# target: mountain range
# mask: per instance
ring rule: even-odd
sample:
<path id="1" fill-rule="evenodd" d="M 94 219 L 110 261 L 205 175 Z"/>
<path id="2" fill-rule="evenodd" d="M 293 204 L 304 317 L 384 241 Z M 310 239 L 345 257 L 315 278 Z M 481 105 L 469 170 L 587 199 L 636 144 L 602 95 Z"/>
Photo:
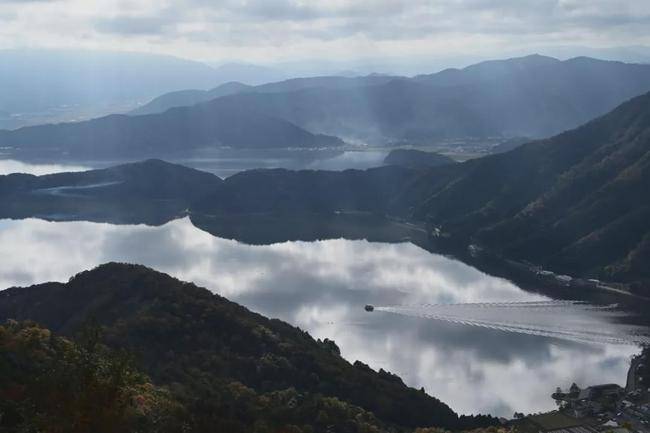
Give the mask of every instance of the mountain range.
<path id="1" fill-rule="evenodd" d="M 562 61 L 549 57 L 533 55 L 525 57 L 484 62 L 461 69 L 447 69 L 434 74 L 405 77 L 378 75 L 357 78 L 323 77 L 296 79 L 254 87 L 212 100 L 210 104 L 254 109 L 280 117 L 313 132 L 385 142 L 404 140 L 430 142 L 449 138 L 526 137 L 546 137 L 575 127 L 609 111 L 622 102 L 650 90 L 650 65 L 632 64 L 581 57 Z M 183 103 L 182 98 L 165 97 L 167 105 L 156 105 L 161 111 Z M 205 102 L 210 96 L 204 92 L 196 101 Z"/>
<path id="2" fill-rule="evenodd" d="M 630 100 L 609 113 L 580 127 L 547 139 L 531 142 L 504 153 L 459 163 L 424 169 L 390 166 L 366 170 L 325 171 L 255 170 L 240 173 L 222 181 L 215 176 L 160 161 L 152 161 L 100 171 L 39 177 L 18 175 L 0 177 L 0 193 L 4 197 L 3 216 L 20 217 L 42 215 L 73 214 L 75 219 L 99 219 L 119 213 L 122 201 L 136 204 L 130 214 L 129 221 L 144 217 L 163 221 L 188 210 L 196 218 L 299 214 L 306 213 L 325 215 L 360 212 L 398 217 L 426 223 L 429 229 L 443 233 L 460 245 L 478 244 L 505 257 L 527 261 L 558 272 L 617 281 L 636 282 L 650 279 L 646 265 L 650 256 L 650 204 L 646 192 L 650 184 L 650 97 L 649 93 Z M 165 179 L 159 185 L 153 179 Z M 163 207 L 158 198 L 165 198 Z"/>
<path id="3" fill-rule="evenodd" d="M 179 107 L 160 114 L 139 116 L 113 115 L 83 122 L 35 126 L 11 131 L 0 131 L 0 145 L 9 148 L 12 156 L 63 159 L 102 159 L 156 157 L 186 157 L 200 151 L 231 148 L 244 149 L 283 148 L 324 148 L 342 146 L 343 142 L 339 138 L 318 134 L 313 134 L 287 121 L 259 112 L 253 108 L 235 107 L 220 105 L 201 104 L 189 107 Z"/>
<path id="4" fill-rule="evenodd" d="M 226 83 L 207 91 L 192 90 L 173 92 L 162 95 L 129 113 L 135 115 L 160 113 L 172 108 L 180 106 L 187 106 L 209 101 L 227 95 L 246 92 L 261 93 L 276 93 L 293 92 L 313 88 L 332 89 L 351 89 L 359 87 L 384 84 L 398 77 L 376 74 L 372 74 L 364 77 L 322 76 L 303 78 L 295 78 L 253 86 L 235 82 Z"/>
<path id="5" fill-rule="evenodd" d="M 0 50 L 0 129 L 15 129 L 20 127 L 49 123 L 85 120 L 110 114 L 127 112 L 162 94 L 189 89 L 209 89 L 228 82 L 237 81 L 251 85 L 256 85 L 284 80 L 288 77 L 284 72 L 268 67 L 242 63 L 225 63 L 213 65 L 175 57 L 141 52 L 122 52 L 75 50 L 23 49 L 19 50 Z"/>
<path id="6" fill-rule="evenodd" d="M 229 83 L 208 91 L 195 90 L 163 95 L 137 110 L 134 115 L 114 115 L 83 122 L 44 125 L 0 132 L 0 146 L 8 148 L 12 157 L 23 158 L 36 154 L 44 158 L 95 159 L 159 157 L 171 158 L 187 157 L 206 149 L 321 148 L 342 146 L 343 142 L 334 136 L 375 143 L 433 143 L 451 139 L 458 140 L 497 137 L 545 137 L 577 126 L 607 112 L 625 100 L 650 90 L 650 66 L 575 57 L 566 61 L 535 55 L 521 58 L 484 62 L 462 69 L 450 69 L 434 74 L 409 78 L 380 75 L 360 77 L 319 77 L 294 79 L 252 87 L 238 83 Z"/>
<path id="7" fill-rule="evenodd" d="M 134 115 L 139 115 L 161 113 L 171 108 L 178 107 L 191 106 L 196 104 L 250 89 L 253 87 L 239 82 L 228 82 L 209 90 L 183 90 L 167 93 L 155 98 L 146 104 L 131 111 L 129 114 Z"/>

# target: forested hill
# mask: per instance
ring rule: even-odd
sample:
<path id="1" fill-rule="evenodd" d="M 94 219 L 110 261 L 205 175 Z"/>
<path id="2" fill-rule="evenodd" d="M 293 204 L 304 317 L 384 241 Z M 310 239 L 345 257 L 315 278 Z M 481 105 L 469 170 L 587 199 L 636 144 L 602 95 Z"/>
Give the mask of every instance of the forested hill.
<path id="1" fill-rule="evenodd" d="M 283 169 L 253 170 L 235 175 L 223 180 L 212 174 L 159 160 L 147 160 L 141 162 L 121 165 L 104 169 L 73 173 L 60 173 L 42 176 L 15 174 L 0 177 L 0 197 L 4 204 L 0 209 L 0 218 L 41 217 L 47 219 L 65 219 L 120 223 L 137 223 L 160 224 L 188 213 L 208 215 L 229 215 L 263 213 L 289 213 L 352 211 L 384 212 L 391 200 L 419 172 L 402 167 L 390 166 L 365 170 L 327 171 L 292 171 Z"/>
<path id="2" fill-rule="evenodd" d="M 47 219 L 85 220 L 118 223 L 134 223 L 161 224 L 183 214 L 191 204 L 220 188 L 224 181 L 212 174 L 159 160 L 147 160 L 101 169 L 71 173 L 61 173 L 39 176 L 16 174 L 0 176 L 0 199 L 3 204 L 0 208 L 0 218 L 18 218 L 39 217 Z"/>
<path id="3" fill-rule="evenodd" d="M 162 157 L 186 157 L 199 150 L 231 148 L 237 149 L 300 148 L 321 148 L 342 146 L 343 142 L 335 137 L 312 133 L 288 121 L 275 117 L 272 113 L 264 114 L 253 108 L 200 104 L 195 106 L 174 108 L 163 113 L 138 116 L 113 115 L 86 121 L 35 126 L 9 131 L 0 131 L 0 146 L 5 148 L 11 155 L 43 158 L 96 159 Z"/>
<path id="4" fill-rule="evenodd" d="M 381 431 L 408 431 L 420 426 L 436 426 L 457 430 L 493 424 L 495 420 L 488 417 L 458 417 L 448 406 L 424 392 L 409 388 L 396 376 L 382 370 L 375 372 L 359 361 L 351 364 L 342 358 L 335 343 L 329 340 L 317 341 L 304 332 L 281 321 L 267 319 L 204 289 L 180 281 L 142 266 L 111 263 L 77 275 L 67 283 L 48 283 L 25 288 L 14 288 L 0 292 L 0 319 L 34 320 L 56 332 L 73 337 L 91 321 L 102 327 L 106 345 L 114 349 L 125 349 L 134 354 L 137 366 L 150 376 L 156 386 L 166 386 L 189 413 L 194 432 L 219 431 L 242 432 L 255 428 L 265 432 L 277 431 L 281 426 L 294 425 L 292 432 L 327 431 L 352 432 Z"/>
<path id="5" fill-rule="evenodd" d="M 575 129 L 549 139 L 527 144 L 509 152 L 431 171 L 417 180 L 402 196 L 403 206 L 416 205 L 415 216 L 441 227 L 443 231 L 483 244 L 502 252 L 507 256 L 529 260 L 561 272 L 631 281 L 650 278 L 650 198 L 648 191 L 650 187 L 650 93 L 628 101 L 610 113 Z"/>

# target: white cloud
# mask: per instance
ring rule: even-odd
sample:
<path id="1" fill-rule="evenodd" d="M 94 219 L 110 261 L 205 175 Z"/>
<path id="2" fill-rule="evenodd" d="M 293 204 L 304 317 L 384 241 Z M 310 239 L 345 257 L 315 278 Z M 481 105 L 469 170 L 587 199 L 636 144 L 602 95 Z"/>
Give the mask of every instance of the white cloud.
<path id="1" fill-rule="evenodd" d="M 407 55 L 439 55 L 497 52 L 546 44 L 577 44 L 597 46 L 650 44 L 650 3 L 645 0 L 614 2 L 607 0 L 505 0 L 498 2 L 487 0 L 239 0 L 170 0 L 162 1 L 140 0 L 98 0 L 91 2 L 83 0 L 0 0 L 0 20 L 4 21 L 0 34 L 0 47 L 46 47 L 124 49 L 160 52 L 199 59 L 235 58 L 269 62 L 276 60 L 319 58 L 331 59 Z"/>

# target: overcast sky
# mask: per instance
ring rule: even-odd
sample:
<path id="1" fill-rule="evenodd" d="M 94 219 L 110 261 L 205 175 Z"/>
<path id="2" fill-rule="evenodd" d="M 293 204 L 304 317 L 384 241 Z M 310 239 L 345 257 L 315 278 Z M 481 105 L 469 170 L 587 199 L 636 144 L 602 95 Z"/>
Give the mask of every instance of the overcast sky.
<path id="1" fill-rule="evenodd" d="M 650 45 L 650 0 L 314 0 L 0 0 L 0 48 L 85 48 L 155 52 L 202 60 L 241 60 L 266 63 L 290 60 L 324 59 L 337 60 L 369 57 L 432 56 L 448 56 L 534 51 L 537 46 L 578 45 L 598 47 L 640 45 Z"/>

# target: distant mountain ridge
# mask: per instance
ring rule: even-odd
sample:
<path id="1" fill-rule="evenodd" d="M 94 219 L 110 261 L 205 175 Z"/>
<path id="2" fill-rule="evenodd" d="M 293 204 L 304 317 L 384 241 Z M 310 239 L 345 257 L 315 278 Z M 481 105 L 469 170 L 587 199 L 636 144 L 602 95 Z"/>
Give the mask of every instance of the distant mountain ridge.
<path id="1" fill-rule="evenodd" d="M 436 74 L 418 76 L 411 78 L 377 75 L 362 77 L 318 77 L 293 79 L 251 87 L 236 83 L 230 83 L 208 91 L 181 92 L 162 96 L 135 113 L 154 113 L 140 116 L 112 116 L 70 124 L 45 125 L 12 131 L 0 131 L 0 146 L 9 147 L 11 153 L 27 152 L 69 158 L 137 158 L 187 156 L 201 149 L 322 148 L 342 146 L 341 136 L 372 143 L 412 142 L 416 144 L 453 139 L 458 140 L 497 137 L 544 137 L 575 127 L 610 110 L 623 101 L 650 90 L 650 65 L 639 65 L 577 57 L 566 61 L 535 55 L 521 58 L 484 62 L 461 69 L 449 69 Z M 193 105 L 170 108 L 178 103 Z"/>
<path id="2" fill-rule="evenodd" d="M 390 81 L 395 77 L 376 75 L 370 75 L 365 77 L 349 77 L 329 76 L 302 78 L 295 78 L 252 86 L 236 82 L 226 83 L 208 91 L 189 90 L 174 92 L 162 95 L 128 114 L 136 115 L 160 113 L 175 107 L 189 106 L 245 91 L 256 93 L 273 93 L 292 92 L 312 88 L 338 89 L 380 84 Z"/>
<path id="3" fill-rule="evenodd" d="M 650 65 L 634 64 L 580 57 L 562 61 L 550 57 L 532 55 L 526 57 L 482 62 L 462 69 L 448 69 L 435 74 L 416 76 L 412 78 L 391 76 L 372 76 L 355 78 L 331 77 L 297 79 L 263 85 L 239 94 L 232 94 L 213 100 L 208 104 L 254 109 L 282 118 L 313 132 L 373 140 L 437 141 L 447 138 L 473 137 L 477 138 L 526 136 L 539 138 L 552 135 L 577 126 L 609 111 L 626 100 L 650 90 Z"/>
<path id="4" fill-rule="evenodd" d="M 335 137 L 311 133 L 289 122 L 249 108 L 218 105 L 201 104 L 196 106 L 175 108 L 159 114 L 136 116 L 114 115 L 83 122 L 36 126 L 23 128 L 13 131 L 0 131 L 0 145 L 11 149 L 12 154 L 37 155 L 42 158 L 92 158 L 104 159 L 129 157 L 134 158 L 187 156 L 198 150 L 227 148 L 246 149 L 275 148 L 321 148 L 342 146 L 343 142 Z"/>
<path id="5" fill-rule="evenodd" d="M 195 105 L 199 103 L 247 90 L 252 86 L 237 82 L 228 82 L 209 90 L 184 90 L 167 93 L 156 98 L 148 103 L 129 112 L 130 115 L 140 115 L 161 113 L 171 108 Z"/>

